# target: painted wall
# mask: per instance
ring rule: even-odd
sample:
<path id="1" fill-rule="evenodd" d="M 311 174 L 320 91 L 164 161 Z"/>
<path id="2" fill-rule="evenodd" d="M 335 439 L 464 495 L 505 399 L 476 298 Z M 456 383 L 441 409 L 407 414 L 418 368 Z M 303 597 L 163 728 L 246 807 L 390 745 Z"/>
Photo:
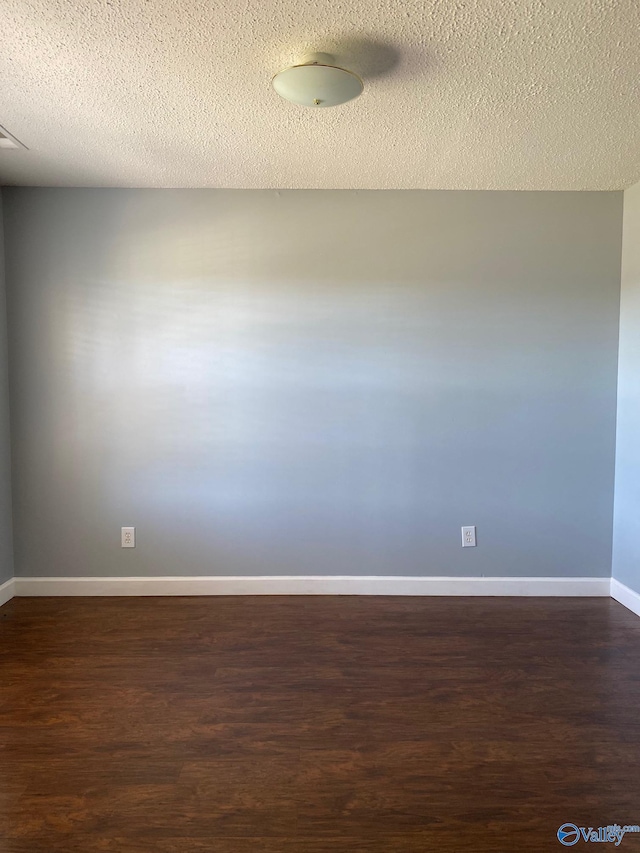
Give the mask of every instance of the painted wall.
<path id="1" fill-rule="evenodd" d="M 5 286 L 4 244 L 2 192 L 0 192 L 0 584 L 13 577 L 12 509 L 11 486 L 11 472 L 9 398 L 7 352 L 7 332 Z"/>
<path id="2" fill-rule="evenodd" d="M 6 193 L 7 269 L 9 292 L 16 568 L 17 575 L 310 574 L 609 576 L 611 553 L 622 195 L 618 193 L 550 193 L 8 189 Z M 477 524 L 478 548 L 460 548 L 460 525 Z M 137 526 L 138 548 L 119 549 L 120 526 Z"/>
<path id="3" fill-rule="evenodd" d="M 613 566 L 613 577 L 640 594 L 640 183 L 624 192 L 623 248 L 622 255 L 618 397 Z"/>

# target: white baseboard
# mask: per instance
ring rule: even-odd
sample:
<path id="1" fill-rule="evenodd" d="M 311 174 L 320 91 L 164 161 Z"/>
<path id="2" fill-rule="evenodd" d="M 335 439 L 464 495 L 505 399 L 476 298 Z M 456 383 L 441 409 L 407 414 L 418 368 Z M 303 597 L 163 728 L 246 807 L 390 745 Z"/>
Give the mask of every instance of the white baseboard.
<path id="1" fill-rule="evenodd" d="M 640 616 L 640 594 L 631 589 L 617 580 L 612 578 L 611 581 L 611 597 L 629 609 L 636 615 Z"/>
<path id="2" fill-rule="evenodd" d="M 15 586 L 14 579 L 12 578 L 0 585 L 0 607 L 6 603 L 14 597 L 15 593 Z"/>
<path id="3" fill-rule="evenodd" d="M 404 577 L 382 576 L 236 576 L 219 577 L 210 576 L 186 577 L 59 577 L 15 578 L 14 595 L 19 596 L 189 596 L 212 595 L 383 595 L 416 596 L 610 596 L 610 578 L 488 577 Z"/>

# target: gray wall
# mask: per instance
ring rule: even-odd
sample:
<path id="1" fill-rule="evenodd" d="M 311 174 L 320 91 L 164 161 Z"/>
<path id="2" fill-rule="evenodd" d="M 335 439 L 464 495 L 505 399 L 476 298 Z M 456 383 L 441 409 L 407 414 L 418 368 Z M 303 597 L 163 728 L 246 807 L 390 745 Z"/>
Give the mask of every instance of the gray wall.
<path id="1" fill-rule="evenodd" d="M 609 576 L 611 552 L 622 194 L 618 193 L 540 193 L 14 189 L 6 190 L 17 575 L 314 574 Z M 119 526 L 136 525 L 139 547 L 128 551 L 119 548 Z M 462 524 L 477 524 L 479 547 L 463 550 L 459 544 Z"/>
<path id="2" fill-rule="evenodd" d="M 621 294 L 617 441 L 616 462 L 613 576 L 640 594 L 640 183 L 624 193 L 624 218 L 622 264 L 622 290 Z"/>
<path id="3" fill-rule="evenodd" d="M 3 221 L 2 195 L 0 191 L 0 584 L 13 577 L 12 514 L 11 487 L 11 468 L 9 414 L 9 402 L 7 348 L 7 337 Z"/>

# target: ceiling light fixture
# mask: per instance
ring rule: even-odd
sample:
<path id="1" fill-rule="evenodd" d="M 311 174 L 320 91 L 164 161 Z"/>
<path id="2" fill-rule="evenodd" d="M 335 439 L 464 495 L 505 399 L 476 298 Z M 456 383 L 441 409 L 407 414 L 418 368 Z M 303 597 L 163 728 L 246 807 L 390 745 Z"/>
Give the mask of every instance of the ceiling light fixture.
<path id="1" fill-rule="evenodd" d="M 331 64 L 334 58 L 327 54 L 317 53 L 304 58 L 300 64 L 288 68 L 276 74 L 272 81 L 275 90 L 282 97 L 298 105 L 316 108 L 330 107 L 342 104 L 359 96 L 364 88 L 362 80 L 354 73 Z"/>

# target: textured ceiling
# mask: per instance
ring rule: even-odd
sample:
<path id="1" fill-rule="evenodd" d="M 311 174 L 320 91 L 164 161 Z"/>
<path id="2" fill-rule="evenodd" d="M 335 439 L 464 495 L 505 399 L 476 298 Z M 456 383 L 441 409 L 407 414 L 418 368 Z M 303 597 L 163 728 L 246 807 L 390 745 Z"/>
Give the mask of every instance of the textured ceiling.
<path id="1" fill-rule="evenodd" d="M 640 5 L 637 0 L 266 0 L 3 0 L 1 6 L 0 123 L 30 149 L 0 152 L 0 182 L 8 184 L 197 187 L 531 189 L 620 189 L 640 178 Z M 313 111 L 280 100 L 270 86 L 271 75 L 313 50 L 326 51 L 365 79 L 365 94 L 342 107 Z"/>

